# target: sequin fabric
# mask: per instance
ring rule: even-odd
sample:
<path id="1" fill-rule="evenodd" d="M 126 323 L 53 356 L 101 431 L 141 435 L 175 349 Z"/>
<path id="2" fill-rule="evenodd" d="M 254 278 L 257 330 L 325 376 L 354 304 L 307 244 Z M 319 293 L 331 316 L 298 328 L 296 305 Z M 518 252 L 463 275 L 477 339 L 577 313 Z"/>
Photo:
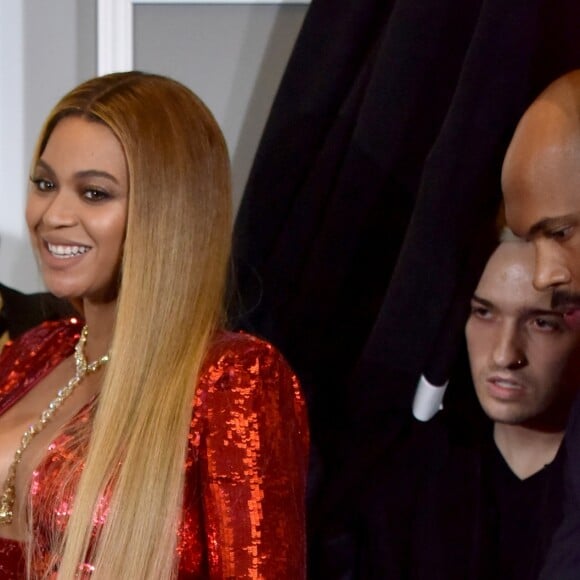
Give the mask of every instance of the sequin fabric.
<path id="1" fill-rule="evenodd" d="M 280 579 L 299 580 L 305 577 L 305 523 L 304 502 L 307 460 L 308 436 L 305 407 L 297 379 L 279 353 L 269 344 L 247 334 L 221 332 L 213 343 L 200 377 L 192 410 L 187 457 L 183 515 L 178 537 L 179 579 Z M 32 388 L 41 378 L 71 353 L 81 328 L 79 322 L 44 323 L 5 349 L 0 360 L 0 409 L 6 410 L 5 397 L 16 403 L 19 390 Z M 61 494 L 58 505 L 47 505 L 47 500 L 62 482 L 63 474 L 74 463 L 76 481 L 82 470 L 84 451 L 70 445 L 70 424 L 51 444 L 31 483 L 31 502 L 38 516 L 35 532 L 41 549 L 35 565 L 36 572 L 44 572 L 51 557 L 48 538 L 62 533 L 70 514 L 73 494 Z M 0 566 L 1 578 L 21 578 L 22 550 L 20 543 L 0 539 Z M 94 521 L 97 528 L 106 516 L 107 501 L 104 497 Z M 72 421 L 91 421 L 87 407 Z M 56 522 L 57 529 L 48 529 L 48 522 Z M 18 360 L 18 377 L 12 375 Z"/>

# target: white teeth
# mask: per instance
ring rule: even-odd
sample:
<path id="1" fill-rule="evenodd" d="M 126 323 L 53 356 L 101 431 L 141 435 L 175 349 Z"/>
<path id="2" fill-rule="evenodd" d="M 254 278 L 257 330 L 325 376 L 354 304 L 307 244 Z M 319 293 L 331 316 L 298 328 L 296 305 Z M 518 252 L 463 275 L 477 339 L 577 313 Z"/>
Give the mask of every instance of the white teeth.
<path id="1" fill-rule="evenodd" d="M 74 246 L 56 245 L 48 243 L 47 246 L 50 253 L 55 257 L 64 259 L 74 257 L 88 252 L 90 248 L 86 246 Z"/>

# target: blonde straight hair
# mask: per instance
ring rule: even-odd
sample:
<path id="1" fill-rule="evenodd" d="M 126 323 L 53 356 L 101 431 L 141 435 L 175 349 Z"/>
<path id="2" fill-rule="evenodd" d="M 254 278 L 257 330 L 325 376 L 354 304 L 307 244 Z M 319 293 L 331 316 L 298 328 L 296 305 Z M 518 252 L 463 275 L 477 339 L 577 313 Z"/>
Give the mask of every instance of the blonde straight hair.
<path id="1" fill-rule="evenodd" d="M 92 580 L 133 580 L 173 578 L 177 568 L 176 544 L 183 499 L 185 460 L 195 387 L 209 342 L 223 320 L 223 304 L 231 235 L 230 169 L 225 140 L 211 113 L 189 89 L 165 77 L 137 72 L 111 74 L 85 82 L 61 99 L 44 124 L 33 164 L 42 153 L 53 129 L 62 118 L 73 115 L 107 125 L 120 141 L 125 152 L 130 184 L 127 225 L 121 268 L 116 320 L 111 347 L 112 358 L 106 370 L 93 421 L 87 457 L 64 538 L 55 548 L 54 564 L 61 579 L 78 578 L 80 565 L 88 561 L 93 568 Z M 105 523 L 97 537 L 93 537 L 93 517 L 103 493 L 110 493 L 110 502 Z"/>

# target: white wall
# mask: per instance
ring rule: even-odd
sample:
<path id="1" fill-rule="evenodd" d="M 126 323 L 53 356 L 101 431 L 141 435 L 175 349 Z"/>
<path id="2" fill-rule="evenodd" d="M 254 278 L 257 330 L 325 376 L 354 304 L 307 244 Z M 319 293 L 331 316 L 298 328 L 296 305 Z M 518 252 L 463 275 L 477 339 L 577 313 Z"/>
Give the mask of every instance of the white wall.
<path id="1" fill-rule="evenodd" d="M 0 279 L 3 283 L 27 291 L 39 290 L 42 285 L 29 245 L 23 216 L 28 174 L 28 165 L 39 129 L 44 119 L 59 97 L 83 79 L 93 75 L 96 68 L 95 61 L 94 0 L 59 0 L 53 3 L 42 0 L 0 0 L 0 173 L 3 185 L 0 189 Z"/>
<path id="2" fill-rule="evenodd" d="M 134 6 L 135 34 L 135 67 L 175 77 L 189 86 L 205 100 L 224 130 L 232 158 L 235 195 L 237 206 L 276 89 L 307 9 L 305 5 L 152 5 Z M 42 286 L 28 244 L 23 217 L 28 162 L 40 125 L 52 106 L 61 95 L 83 80 L 96 74 L 96 0 L 0 0 L 0 177 L 0 281 L 25 291 L 39 290 Z"/>
<path id="3" fill-rule="evenodd" d="M 238 205 L 265 122 L 287 61 L 303 21 L 307 7 L 303 5 L 252 5 L 199 4 L 195 5 L 137 5 L 134 9 L 135 68 L 173 76 L 194 90 L 209 106 L 223 130 L 230 149 L 234 191 L 234 204 Z"/>
<path id="4" fill-rule="evenodd" d="M 24 56 L 23 23 L 23 0 L 11 0 L 10 2 L 0 1 L 0 172 L 1 179 L 0 194 L 0 270 L 3 279 L 24 286 L 26 282 L 25 268 L 19 265 L 29 263 L 30 257 L 26 253 L 26 247 L 22 240 L 24 236 L 23 211 L 23 198 L 22 193 L 24 174 L 24 72 L 22 64 Z"/>

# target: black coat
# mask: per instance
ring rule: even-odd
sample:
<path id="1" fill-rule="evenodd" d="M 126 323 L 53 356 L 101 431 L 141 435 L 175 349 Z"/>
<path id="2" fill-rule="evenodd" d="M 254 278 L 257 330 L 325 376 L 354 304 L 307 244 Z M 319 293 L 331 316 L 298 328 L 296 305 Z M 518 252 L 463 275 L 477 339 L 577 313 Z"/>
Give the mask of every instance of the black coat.
<path id="1" fill-rule="evenodd" d="M 442 416 L 429 423 L 412 425 L 407 441 L 396 457 L 385 463 L 362 502 L 360 518 L 353 526 L 356 547 L 352 577 L 367 580 L 499 580 L 495 567 L 498 537 L 498 517 L 491 499 L 492 462 L 499 454 L 493 442 L 490 429 L 477 436 L 467 431 L 451 429 Z M 563 447 L 554 462 L 545 469 L 534 513 L 529 513 L 529 528 L 532 532 L 532 539 L 518 568 L 517 580 L 536 580 L 544 560 L 552 537 L 562 517 L 563 468 L 565 452 Z M 556 574 L 545 578 L 566 578 Z M 513 538 L 514 544 L 522 539 Z M 580 545 L 578 535 L 576 546 Z"/>
<path id="2" fill-rule="evenodd" d="M 46 320 L 54 320 L 74 314 L 72 307 L 67 303 L 47 293 L 25 294 L 0 284 L 0 294 L 2 298 L 3 305 L 0 315 L 0 335 L 8 330 L 10 338 L 15 338 L 27 330 Z"/>
<path id="3" fill-rule="evenodd" d="M 565 485 L 564 500 L 564 517 L 562 523 L 555 533 L 552 544 L 546 560 L 546 564 L 540 576 L 540 580 L 578 580 L 580 576 L 580 398 L 577 399 L 571 413 L 564 441 L 566 456 L 564 468 Z"/>

